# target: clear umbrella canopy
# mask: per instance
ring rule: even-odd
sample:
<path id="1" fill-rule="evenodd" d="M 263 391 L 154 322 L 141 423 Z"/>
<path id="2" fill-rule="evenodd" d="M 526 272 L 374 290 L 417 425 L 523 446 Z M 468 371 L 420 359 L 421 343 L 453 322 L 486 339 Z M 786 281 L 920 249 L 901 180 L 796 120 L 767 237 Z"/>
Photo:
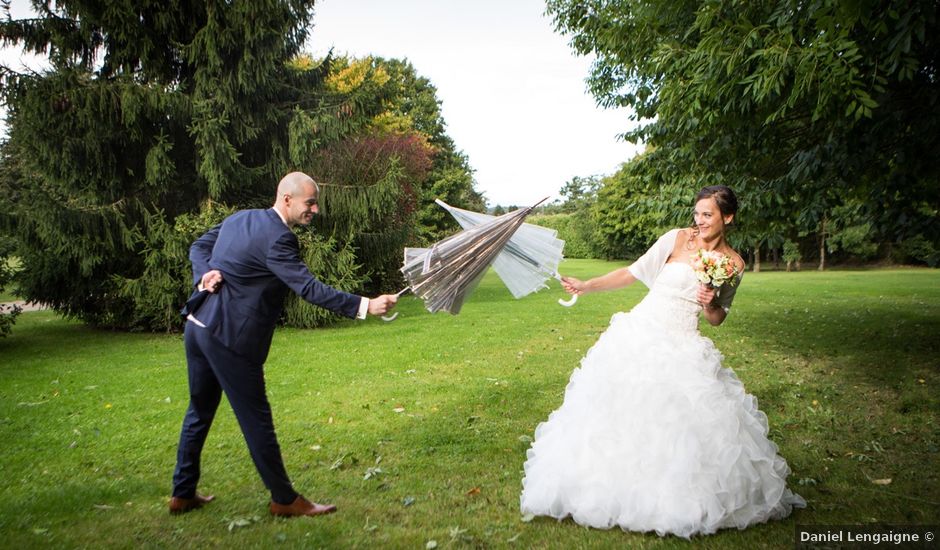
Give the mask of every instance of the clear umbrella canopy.
<path id="1" fill-rule="evenodd" d="M 557 231 L 545 227 L 524 223 L 513 233 L 503 249 L 491 263 L 494 269 L 515 298 L 521 298 L 533 292 L 547 287 L 546 280 L 557 276 L 558 267 L 562 259 L 565 241 L 557 238 Z M 493 220 L 495 216 L 469 211 L 451 206 L 440 200 L 436 200 L 437 204 L 447 210 L 464 229 L 470 229 Z"/>
<path id="2" fill-rule="evenodd" d="M 423 300 L 427 309 L 432 312 L 447 311 L 453 314 L 459 313 L 465 299 L 476 287 L 487 269 L 491 265 L 535 206 L 517 210 L 491 219 L 436 243 L 429 249 L 410 248 L 405 250 L 405 261 L 401 270 L 412 292 Z"/>

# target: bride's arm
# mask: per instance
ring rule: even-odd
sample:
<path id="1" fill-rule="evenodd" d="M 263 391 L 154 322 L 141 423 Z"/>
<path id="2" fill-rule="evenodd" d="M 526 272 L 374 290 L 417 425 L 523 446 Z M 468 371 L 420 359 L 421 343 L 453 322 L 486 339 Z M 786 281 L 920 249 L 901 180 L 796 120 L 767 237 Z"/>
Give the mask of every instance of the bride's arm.
<path id="1" fill-rule="evenodd" d="M 716 294 L 715 289 L 707 285 L 700 284 L 697 293 L 697 299 L 703 308 L 703 315 L 709 324 L 713 326 L 718 326 L 724 321 L 727 315 L 727 311 L 716 302 Z"/>
<path id="2" fill-rule="evenodd" d="M 562 277 L 564 289 L 571 294 L 579 295 L 592 292 L 618 289 L 629 285 L 638 280 L 651 287 L 659 272 L 670 256 L 674 249 L 679 246 L 677 236 L 683 231 L 679 229 L 673 229 L 660 237 L 653 246 L 630 266 L 614 270 L 602 276 L 583 281 L 569 277 Z"/>
<path id="3" fill-rule="evenodd" d="M 562 281 L 564 288 L 568 293 L 578 295 L 586 294 L 592 292 L 611 290 L 622 288 L 631 284 L 637 280 L 635 276 L 630 272 L 628 268 L 624 267 L 610 272 L 602 276 L 583 281 L 572 277 L 562 277 Z"/>

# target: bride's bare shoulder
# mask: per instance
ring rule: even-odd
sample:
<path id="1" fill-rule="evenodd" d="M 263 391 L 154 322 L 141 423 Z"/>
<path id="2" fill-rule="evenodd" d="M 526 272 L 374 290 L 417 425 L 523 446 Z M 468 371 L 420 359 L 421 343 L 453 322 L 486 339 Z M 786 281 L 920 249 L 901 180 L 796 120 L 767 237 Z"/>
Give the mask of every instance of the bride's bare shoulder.
<path id="1" fill-rule="evenodd" d="M 675 252 L 674 253 L 684 249 L 686 243 L 688 243 L 694 236 L 690 228 L 679 228 L 675 230 L 676 232 L 676 236 L 673 248 Z"/>
<path id="2" fill-rule="evenodd" d="M 729 255 L 736 266 L 737 266 L 739 274 L 743 272 L 746 266 L 744 261 L 740 254 L 738 254 L 735 250 L 728 248 Z"/>

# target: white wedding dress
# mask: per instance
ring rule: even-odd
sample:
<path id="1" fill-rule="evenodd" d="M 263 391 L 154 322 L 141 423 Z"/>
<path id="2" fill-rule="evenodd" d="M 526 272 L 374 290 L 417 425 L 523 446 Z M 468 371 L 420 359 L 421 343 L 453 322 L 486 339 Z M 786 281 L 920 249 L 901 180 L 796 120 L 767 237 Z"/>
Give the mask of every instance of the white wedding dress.
<path id="1" fill-rule="evenodd" d="M 678 229 L 665 234 L 645 255 L 628 269 L 651 288 L 649 294 L 628 313 L 616 313 L 608 327 L 572 374 L 561 406 L 536 428 L 534 442 L 528 450 L 520 509 L 526 516 L 572 517 L 577 524 L 604 529 L 618 526 L 625 530 L 691 537 L 730 527 L 743 527 L 788 515 L 793 507 L 805 507 L 805 501 L 785 487 L 789 466 L 777 453 L 777 446 L 767 438 L 768 420 L 731 370 L 722 366 L 722 357 L 711 341 L 698 333 L 699 306 L 695 300 L 697 281 L 690 265 L 683 263 L 664 263 L 673 249 Z M 720 290 L 719 303 L 729 309 L 735 288 L 728 286 Z"/>

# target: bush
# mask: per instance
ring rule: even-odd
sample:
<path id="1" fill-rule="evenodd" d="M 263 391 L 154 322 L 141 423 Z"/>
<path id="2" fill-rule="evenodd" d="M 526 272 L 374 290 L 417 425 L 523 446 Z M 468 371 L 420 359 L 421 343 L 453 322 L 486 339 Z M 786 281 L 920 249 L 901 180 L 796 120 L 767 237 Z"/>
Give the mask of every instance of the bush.
<path id="1" fill-rule="evenodd" d="M 11 260 L 14 247 L 14 243 L 12 239 L 5 237 L 0 237 L 0 292 L 6 289 L 12 280 L 15 272 Z M 15 305 L 8 306 L 0 306 L 0 337 L 6 337 L 11 331 L 17 317 L 22 309 Z"/>
<path id="2" fill-rule="evenodd" d="M 841 250 L 845 253 L 863 260 L 869 260 L 875 257 L 878 253 L 878 243 L 873 240 L 871 236 L 872 230 L 871 224 L 867 223 L 851 225 L 835 232 L 829 237 L 826 244 L 830 252 L 834 253 Z"/>
<path id="3" fill-rule="evenodd" d="M 529 217 L 527 221 L 532 224 L 550 228 L 558 231 L 558 238 L 565 241 L 564 255 L 568 258 L 585 258 L 589 259 L 595 257 L 595 248 L 591 240 L 593 227 L 588 218 L 579 213 L 535 215 Z"/>
<path id="4" fill-rule="evenodd" d="M 786 270 L 791 271 L 791 267 L 795 262 L 798 266 L 802 258 L 799 246 L 797 243 L 789 239 L 787 239 L 783 244 L 783 249 L 782 258 L 786 263 Z"/>
<path id="5" fill-rule="evenodd" d="M 918 234 L 913 237 L 903 241 L 895 248 L 894 252 L 895 260 L 906 263 L 909 262 L 924 263 L 931 267 L 936 267 L 940 266 L 940 251 L 936 245 L 921 234 Z"/>
<path id="6" fill-rule="evenodd" d="M 301 249 L 301 258 L 318 280 L 335 288 L 351 292 L 360 287 L 368 278 L 368 274 L 357 275 L 360 267 L 356 263 L 356 253 L 349 243 L 337 250 L 338 242 L 331 238 L 327 239 L 310 230 L 300 230 L 297 234 Z M 295 294 L 290 292 L 286 301 L 283 319 L 286 325 L 298 328 L 313 328 L 326 325 L 339 320 L 339 316 L 325 309 L 310 304 Z"/>
<path id="7" fill-rule="evenodd" d="M 177 217 L 172 226 L 159 214 L 146 219 L 149 228 L 143 250 L 145 269 L 141 276 L 135 279 L 118 277 L 114 279 L 122 296 L 133 305 L 135 326 L 126 328 L 141 330 L 160 330 L 168 332 L 179 330 L 184 322 L 178 313 L 192 291 L 192 270 L 189 258 L 189 248 L 196 239 L 234 211 L 211 202 L 205 205 L 198 214 L 184 214 Z"/>

